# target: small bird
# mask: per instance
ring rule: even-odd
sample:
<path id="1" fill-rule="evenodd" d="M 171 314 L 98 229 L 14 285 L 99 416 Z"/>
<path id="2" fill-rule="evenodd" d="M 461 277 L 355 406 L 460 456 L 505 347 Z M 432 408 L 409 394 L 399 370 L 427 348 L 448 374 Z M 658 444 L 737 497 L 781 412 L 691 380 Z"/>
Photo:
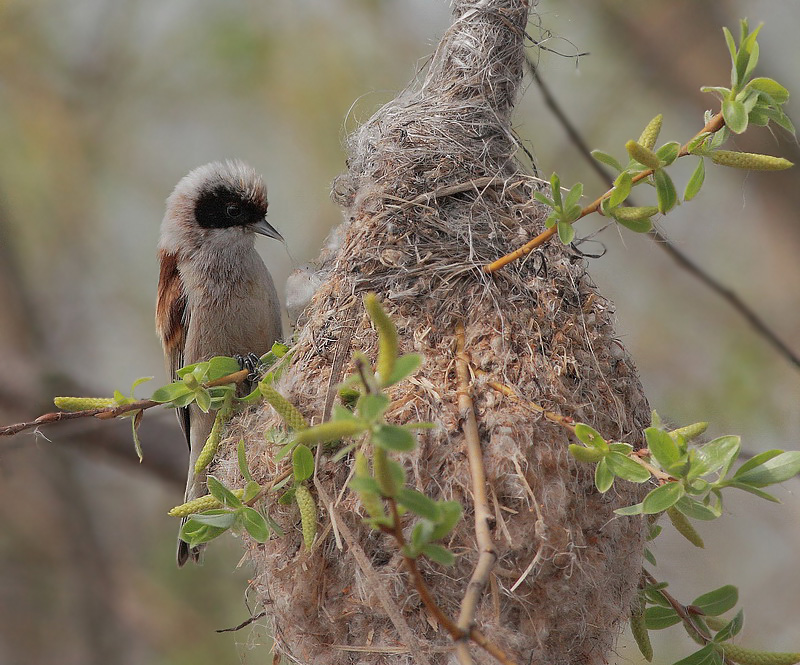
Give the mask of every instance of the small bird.
<path id="1" fill-rule="evenodd" d="M 161 340 L 168 374 L 176 381 L 178 368 L 219 355 L 229 356 L 266 353 L 281 334 L 280 304 L 270 273 L 255 249 L 255 233 L 283 241 L 281 234 L 267 222 L 267 193 L 262 178 L 250 167 L 238 160 L 211 163 L 193 170 L 179 182 L 168 199 L 158 247 L 160 270 L 155 317 L 156 329 Z M 206 494 L 206 473 L 194 474 L 194 466 L 213 425 L 214 414 L 203 412 L 193 404 L 178 410 L 178 417 L 190 450 L 189 468 L 185 502 Z M 187 543 L 178 539 L 177 565 L 182 567 L 189 558 L 199 562 L 201 547 L 189 548 Z"/>

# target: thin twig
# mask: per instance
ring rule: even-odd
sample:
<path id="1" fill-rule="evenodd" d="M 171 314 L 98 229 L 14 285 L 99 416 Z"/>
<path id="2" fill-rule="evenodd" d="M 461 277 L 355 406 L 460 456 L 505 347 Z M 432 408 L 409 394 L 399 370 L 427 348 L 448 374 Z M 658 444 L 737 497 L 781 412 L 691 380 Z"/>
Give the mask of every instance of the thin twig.
<path id="1" fill-rule="evenodd" d="M 477 608 L 492 569 L 497 561 L 497 552 L 491 536 L 489 524 L 491 518 L 486 491 L 486 479 L 476 416 L 470 390 L 470 381 L 469 360 L 465 347 L 465 332 L 463 324 L 458 323 L 456 333 L 456 359 L 455 363 L 458 385 L 457 391 L 459 412 L 463 423 L 463 428 L 469 463 L 475 516 L 474 515 L 476 539 L 479 549 L 479 557 L 462 600 L 457 626 L 463 631 L 468 631 L 472 626 Z M 462 641 L 457 644 L 457 654 L 461 663 L 473 663 L 466 644 Z"/>
<path id="2" fill-rule="evenodd" d="M 0 436 L 12 436 L 22 431 L 35 428 L 43 425 L 55 423 L 67 420 L 91 417 L 95 417 L 99 419 L 112 419 L 129 412 L 145 410 L 163 404 L 152 400 L 144 399 L 121 405 L 77 411 L 47 413 L 31 421 L 0 427 Z M 241 370 L 202 385 L 206 388 L 210 388 L 231 383 L 242 383 L 249 375 L 249 370 Z"/>
<path id="3" fill-rule="evenodd" d="M 648 234 L 656 243 L 657 247 L 665 252 L 687 272 L 696 278 L 727 303 L 749 323 L 751 327 L 793 365 L 800 368 L 800 354 L 796 353 L 786 345 L 758 314 L 733 291 L 706 271 L 675 246 L 663 233 L 653 228 Z M 612 186 L 614 178 L 602 164 L 592 157 L 590 149 L 578 130 L 542 79 L 534 62 L 527 56 L 526 65 L 544 98 L 546 106 L 550 109 L 578 151 L 588 164 L 603 181 Z M 632 207 L 636 205 L 630 197 L 626 200 Z"/>
<path id="4" fill-rule="evenodd" d="M 554 225 L 520 247 L 487 265 L 483 269 L 485 273 L 491 274 L 502 268 L 513 261 L 526 255 L 552 238 L 557 232 L 557 225 Z M 724 120 L 722 114 L 718 113 L 711 118 L 706 124 L 692 139 L 682 146 L 676 159 L 689 154 L 688 147 L 690 142 L 702 134 L 708 133 L 710 134 L 720 130 L 724 125 Z M 572 223 L 592 213 L 599 211 L 602 203 L 607 198 L 615 191 L 611 188 L 594 201 L 583 208 L 579 216 Z M 654 169 L 646 169 L 632 177 L 631 183 L 635 184 L 649 177 L 654 173 Z"/>

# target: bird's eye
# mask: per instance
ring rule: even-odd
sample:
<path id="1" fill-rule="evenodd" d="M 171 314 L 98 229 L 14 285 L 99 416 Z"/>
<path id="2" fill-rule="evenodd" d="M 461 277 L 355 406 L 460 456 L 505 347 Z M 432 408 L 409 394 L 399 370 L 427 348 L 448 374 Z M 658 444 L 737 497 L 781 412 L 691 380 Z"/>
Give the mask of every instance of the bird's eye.
<path id="1" fill-rule="evenodd" d="M 228 217 L 233 218 L 238 218 L 242 214 L 242 210 L 241 206 L 237 203 L 229 203 L 226 208 L 226 213 Z"/>

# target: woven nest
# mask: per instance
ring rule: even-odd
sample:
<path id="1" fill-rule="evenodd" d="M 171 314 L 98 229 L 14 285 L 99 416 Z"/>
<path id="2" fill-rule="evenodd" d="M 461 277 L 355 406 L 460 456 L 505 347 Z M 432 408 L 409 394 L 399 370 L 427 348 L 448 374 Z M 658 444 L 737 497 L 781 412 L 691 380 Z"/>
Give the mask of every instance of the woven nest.
<path id="1" fill-rule="evenodd" d="M 474 528 L 474 502 L 454 365 L 456 325 L 462 323 L 472 377 L 471 388 L 487 480 L 492 536 L 499 557 L 475 615 L 475 625 L 519 663 L 600 663 L 608 653 L 627 615 L 641 569 L 643 526 L 639 518 L 615 517 L 612 509 L 641 501 L 642 488 L 620 480 L 603 496 L 594 489 L 591 468 L 577 465 L 568 455 L 569 433 L 530 406 L 530 402 L 595 426 L 606 438 L 638 444 L 650 413 L 632 362 L 613 333 L 613 306 L 597 292 L 580 257 L 556 242 L 489 277 L 480 268 L 542 230 L 544 212 L 531 198 L 537 184 L 516 162 L 510 114 L 521 76 L 528 5 L 520 0 L 475 3 L 455 2 L 455 21 L 439 46 L 424 80 L 383 108 L 350 139 L 349 172 L 335 183 L 335 197 L 346 212 L 338 249 L 326 250 L 318 263 L 325 279 L 304 316 L 293 363 L 278 386 L 313 423 L 321 420 L 337 383 L 354 370 L 349 364 L 354 348 L 374 357 L 377 339 L 362 306 L 361 292 L 376 291 L 397 325 L 403 350 L 424 355 L 423 368 L 392 391 L 391 421 L 431 421 L 438 426 L 419 435 L 419 449 L 404 458 L 410 483 L 432 497 L 461 501 L 465 516 L 446 544 L 459 556 L 451 569 L 421 561 L 421 569 L 438 605 L 455 618 L 479 554 Z M 455 663 L 452 640 L 429 615 L 408 578 L 394 540 L 363 525 L 360 504 L 347 486 L 353 460 L 332 461 L 323 455 L 317 473 L 320 535 L 311 553 L 303 550 L 297 508 L 274 505 L 268 508 L 287 533 L 262 545 L 245 542 L 255 571 L 253 586 L 270 618 L 278 651 L 300 663 Z M 264 431 L 282 424 L 268 406 L 239 420 L 229 441 L 245 436 L 260 480 L 268 481 L 284 468 L 273 460 L 276 447 L 264 440 Z M 232 447 L 215 472 L 231 485 L 241 484 Z M 508 397 L 486 385 L 492 380 L 512 388 L 518 398 Z M 485 652 L 472 647 L 475 663 L 494 662 Z"/>

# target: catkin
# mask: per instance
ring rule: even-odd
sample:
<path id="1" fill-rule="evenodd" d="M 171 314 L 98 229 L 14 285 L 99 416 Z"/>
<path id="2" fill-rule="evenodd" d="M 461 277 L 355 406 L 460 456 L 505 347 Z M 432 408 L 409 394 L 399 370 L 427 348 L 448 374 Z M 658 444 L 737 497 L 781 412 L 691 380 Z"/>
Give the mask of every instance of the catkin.
<path id="1" fill-rule="evenodd" d="M 365 307 L 378 333 L 379 340 L 378 355 L 376 365 L 376 372 L 382 384 L 386 384 L 393 372 L 399 346 L 396 326 L 386 313 L 374 293 L 369 293 L 364 298 Z"/>
<path id="2" fill-rule="evenodd" d="M 638 221 L 647 219 L 659 212 L 658 208 L 654 206 L 644 206 L 642 207 L 619 207 L 614 209 L 612 214 L 616 218 L 625 221 Z"/>
<path id="3" fill-rule="evenodd" d="M 67 411 L 78 411 L 95 409 L 116 406 L 115 400 L 111 398 L 70 397 L 54 397 L 54 403 L 57 408 Z"/>
<path id="4" fill-rule="evenodd" d="M 630 157 L 647 167 L 653 170 L 658 170 L 661 166 L 661 162 L 658 156 L 653 151 L 637 142 L 632 140 L 631 140 L 626 143 L 626 149 Z"/>
<path id="5" fill-rule="evenodd" d="M 709 155 L 713 162 L 722 165 L 734 168 L 753 170 L 782 170 L 792 167 L 793 163 L 783 158 L 768 155 L 722 150 L 715 150 Z"/>
<path id="6" fill-rule="evenodd" d="M 266 381 L 262 381 L 259 385 L 259 390 L 264 398 L 282 418 L 287 426 L 294 430 L 302 430 L 308 427 L 306 420 L 296 407 L 277 391 L 272 384 Z"/>
<path id="7" fill-rule="evenodd" d="M 652 150 L 654 147 L 658 138 L 662 125 L 663 115 L 659 114 L 650 121 L 643 131 L 638 141 L 640 145 L 648 149 Z"/>
<path id="8" fill-rule="evenodd" d="M 671 437 L 676 438 L 676 436 L 681 436 L 687 442 L 691 441 L 698 436 L 705 432 L 708 427 L 709 422 L 698 422 L 670 431 L 669 433 Z"/>
<path id="9" fill-rule="evenodd" d="M 171 509 L 168 514 L 175 517 L 187 517 L 193 514 L 197 514 L 207 510 L 221 507 L 222 505 L 216 498 L 209 494 L 192 500 Z M 244 493 L 244 489 L 236 489 L 232 491 L 240 500 Z"/>
<path id="10" fill-rule="evenodd" d="M 295 500 L 299 508 L 301 519 L 301 523 L 304 542 L 306 550 L 311 550 L 317 530 L 317 525 L 316 514 L 317 510 L 316 503 L 308 488 L 304 484 L 300 484 L 296 487 L 295 494 Z"/>
<path id="11" fill-rule="evenodd" d="M 727 642 L 721 644 L 724 655 L 729 659 L 741 665 L 793 665 L 800 662 L 800 653 L 756 651 Z"/>
<path id="12" fill-rule="evenodd" d="M 196 461 L 194 469 L 195 473 L 199 473 L 205 469 L 211 462 L 216 453 L 221 439 L 222 429 L 227 418 L 227 414 L 224 413 L 225 410 L 221 409 L 217 413 L 211 430 L 205 444 Z"/>
<path id="13" fill-rule="evenodd" d="M 385 517 L 385 512 L 380 498 L 373 492 L 363 492 L 359 491 L 357 493 L 368 515 L 372 518 L 380 518 Z M 357 478 L 361 478 L 370 477 L 369 464 L 367 458 L 361 451 L 356 453 L 355 464 L 355 474 Z"/>
<path id="14" fill-rule="evenodd" d="M 632 603 L 630 625 L 632 634 L 641 653 L 648 662 L 651 662 L 653 657 L 653 650 L 646 624 L 644 611 L 645 607 L 643 599 L 639 596 Z"/>
<path id="15" fill-rule="evenodd" d="M 677 531 L 682 535 L 690 542 L 697 547 L 704 548 L 704 542 L 689 520 L 685 515 L 675 508 L 673 507 L 667 509 L 667 515 L 670 521 Z"/>

